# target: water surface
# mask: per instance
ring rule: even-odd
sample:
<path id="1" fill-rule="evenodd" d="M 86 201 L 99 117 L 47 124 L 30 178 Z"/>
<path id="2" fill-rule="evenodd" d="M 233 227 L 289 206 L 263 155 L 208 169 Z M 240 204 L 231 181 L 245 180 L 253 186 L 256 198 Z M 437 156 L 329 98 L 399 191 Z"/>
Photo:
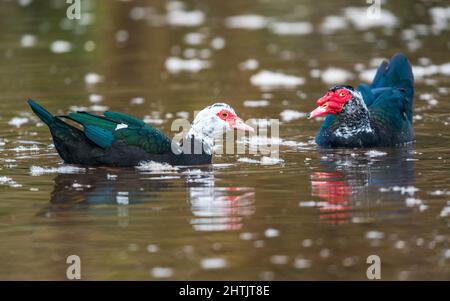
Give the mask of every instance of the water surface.
<path id="1" fill-rule="evenodd" d="M 450 279 L 449 217 L 450 213 L 449 86 L 449 8 L 446 2 L 392 1 L 382 5 L 382 22 L 365 19 L 366 1 L 336 1 L 325 3 L 314 1 L 206 1 L 167 2 L 155 1 L 86 1 L 81 22 L 66 20 L 64 1 L 0 1 L 0 208 L 0 279 L 66 279 L 66 257 L 74 253 L 82 259 L 82 279 L 142 280 L 167 279 L 219 280 L 240 279 L 311 280 L 366 279 L 366 258 L 373 253 L 381 257 L 383 280 L 424 279 Z M 96 113 L 108 109 L 132 114 L 169 133 L 173 119 L 184 117 L 192 118 L 194 112 L 216 101 L 226 101 L 244 118 L 281 118 L 279 163 L 263 164 L 259 155 L 216 155 L 213 166 L 148 169 L 83 168 L 63 165 L 53 146 L 48 130 L 30 111 L 24 101 L 31 96 L 53 112 L 61 114 L 81 108 Z M 417 141 L 412 146 L 397 149 L 318 150 L 312 140 L 322 121 L 306 119 L 303 113 L 313 110 L 316 101 L 335 81 L 355 85 L 370 78 L 381 59 L 391 57 L 397 51 L 403 51 L 411 60 L 417 80 L 414 116 Z M 269 82 L 256 76 L 265 70 L 291 76 L 274 85 L 277 76 L 269 73 Z M 249 100 L 268 100 L 248 104 Z"/>

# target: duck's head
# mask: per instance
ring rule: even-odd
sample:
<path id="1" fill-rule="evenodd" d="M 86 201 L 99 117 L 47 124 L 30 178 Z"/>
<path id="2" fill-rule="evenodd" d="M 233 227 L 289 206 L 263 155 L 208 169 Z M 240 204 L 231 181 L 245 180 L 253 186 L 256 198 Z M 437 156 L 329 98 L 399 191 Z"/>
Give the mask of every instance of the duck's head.
<path id="1" fill-rule="evenodd" d="M 351 99 L 359 97 L 358 93 L 353 87 L 344 85 L 339 85 L 341 86 L 336 86 L 327 91 L 327 93 L 316 102 L 318 107 L 309 114 L 308 119 L 320 116 L 326 114 L 337 114 L 341 112 L 344 108 L 344 107 Z"/>
<path id="2" fill-rule="evenodd" d="M 244 123 L 242 119 L 238 117 L 234 109 L 226 103 L 216 103 L 205 108 L 198 113 L 193 121 L 191 129 L 188 133 L 202 139 L 213 139 L 223 134 L 224 132 L 236 129 L 251 132 L 255 130 L 252 127 Z"/>

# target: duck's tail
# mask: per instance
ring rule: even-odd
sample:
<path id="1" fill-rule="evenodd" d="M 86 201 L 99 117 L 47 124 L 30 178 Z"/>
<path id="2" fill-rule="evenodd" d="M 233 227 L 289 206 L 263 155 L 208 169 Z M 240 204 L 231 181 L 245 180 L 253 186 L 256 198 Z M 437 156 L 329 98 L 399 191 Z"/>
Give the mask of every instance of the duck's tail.
<path id="1" fill-rule="evenodd" d="M 412 122 L 413 103 L 414 91 L 414 78 L 411 65 L 405 55 L 401 53 L 398 53 L 393 56 L 389 62 L 383 62 L 379 67 L 370 88 L 374 91 L 378 90 L 382 90 L 386 88 L 395 88 L 400 90 L 404 96 L 404 101 L 403 106 L 409 120 Z"/>
<path id="2" fill-rule="evenodd" d="M 27 103 L 28 103 L 35 114 L 45 123 L 49 126 L 51 126 L 53 122 L 54 124 L 55 119 L 56 119 L 54 115 L 53 115 L 44 108 L 37 103 L 31 99 L 28 99 Z"/>
<path id="3" fill-rule="evenodd" d="M 414 93 L 414 78 L 411 65 L 406 56 L 402 53 L 396 53 L 389 62 L 384 61 L 379 67 L 371 85 L 371 89 L 390 87 L 393 87 L 405 90 L 407 97 L 412 101 Z"/>

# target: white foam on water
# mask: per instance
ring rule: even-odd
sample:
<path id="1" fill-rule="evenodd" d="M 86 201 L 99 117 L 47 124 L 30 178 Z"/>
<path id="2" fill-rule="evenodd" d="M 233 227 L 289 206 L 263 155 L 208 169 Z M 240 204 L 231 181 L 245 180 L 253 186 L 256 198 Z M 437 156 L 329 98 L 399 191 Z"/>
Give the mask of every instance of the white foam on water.
<path id="1" fill-rule="evenodd" d="M 78 190 L 83 190 L 83 188 L 91 188 L 92 186 L 88 184 L 73 183 L 72 186 L 72 187 L 77 189 Z"/>
<path id="2" fill-rule="evenodd" d="M 239 69 L 244 70 L 254 70 L 258 68 L 259 66 L 259 62 L 255 59 L 249 59 L 245 61 L 244 61 L 239 64 Z"/>
<path id="3" fill-rule="evenodd" d="M 96 43 L 95 42 L 90 40 L 91 41 L 86 41 L 84 45 L 84 50 L 88 52 L 90 52 L 94 51 L 96 47 Z"/>
<path id="4" fill-rule="evenodd" d="M 305 84 L 305 79 L 301 77 L 291 75 L 287 75 L 280 72 L 275 72 L 264 70 L 252 76 L 250 80 L 253 85 L 258 86 L 265 88 L 290 87 L 294 87 Z"/>
<path id="5" fill-rule="evenodd" d="M 269 238 L 278 237 L 280 233 L 280 231 L 276 229 L 272 228 L 269 228 L 265 230 L 264 235 Z"/>
<path id="6" fill-rule="evenodd" d="M 410 197 L 409 197 L 405 199 L 405 202 L 406 206 L 411 207 L 423 205 L 423 201 L 421 199 Z"/>
<path id="7" fill-rule="evenodd" d="M 108 110 L 109 108 L 108 106 L 98 105 L 93 105 L 89 107 L 90 110 L 98 112 L 103 112 Z"/>
<path id="8" fill-rule="evenodd" d="M 160 250 L 159 249 L 158 245 L 154 244 L 148 244 L 146 248 L 147 252 L 152 253 L 156 253 Z"/>
<path id="9" fill-rule="evenodd" d="M 168 12 L 166 17 L 167 23 L 173 26 L 184 27 L 194 27 L 199 26 L 203 24 L 205 20 L 205 15 L 202 11 L 198 10 L 186 11 L 177 9 L 173 9 Z"/>
<path id="10" fill-rule="evenodd" d="M 331 67 L 323 71 L 322 71 L 320 76 L 323 82 L 330 85 L 335 84 L 341 84 L 353 79 L 353 74 L 347 70 L 341 68 Z"/>
<path id="11" fill-rule="evenodd" d="M 178 73 L 183 71 L 190 72 L 198 72 L 203 69 L 209 68 L 210 66 L 210 62 L 202 60 L 196 59 L 187 59 L 187 60 L 176 57 L 169 57 L 165 62 L 165 66 L 168 71 L 172 73 Z"/>
<path id="12" fill-rule="evenodd" d="M 413 73 L 415 78 L 420 79 L 438 74 L 440 73 L 440 66 L 436 65 L 431 65 L 427 66 L 414 66 L 412 67 Z"/>
<path id="13" fill-rule="evenodd" d="M 447 201 L 447 206 L 443 207 L 443 208 L 440 213 L 440 217 L 449 217 L 450 215 L 450 200 L 448 203 Z"/>
<path id="14" fill-rule="evenodd" d="M 82 106 L 70 106 L 69 109 L 71 111 L 88 111 L 89 109 L 88 107 Z"/>
<path id="15" fill-rule="evenodd" d="M 116 180 L 118 176 L 119 175 L 111 174 L 108 173 L 106 177 L 108 180 Z"/>
<path id="16" fill-rule="evenodd" d="M 176 116 L 181 118 L 188 119 L 189 117 L 189 112 L 183 111 L 179 111 L 181 112 L 177 112 L 176 115 Z"/>
<path id="17" fill-rule="evenodd" d="M 448 29 L 450 25 L 450 6 L 446 6 L 448 7 L 433 7 L 429 9 L 429 13 L 433 22 L 432 27 L 434 32 L 439 33 L 444 30 L 448 30 Z"/>
<path id="18" fill-rule="evenodd" d="M 281 35 L 305 35 L 309 34 L 313 32 L 313 27 L 311 23 L 307 22 L 272 22 L 274 23 L 270 23 L 269 28 L 274 34 Z"/>
<path id="19" fill-rule="evenodd" d="M 14 117 L 7 123 L 10 125 L 14 126 L 18 128 L 22 126 L 23 124 L 28 123 L 29 119 L 25 117 Z"/>
<path id="20" fill-rule="evenodd" d="M 242 158 L 238 158 L 238 162 L 247 163 L 255 164 L 259 164 L 260 162 L 259 160 L 251 159 L 252 158 L 240 157 Z"/>
<path id="21" fill-rule="evenodd" d="M 145 115 L 142 120 L 146 123 L 151 124 L 159 125 L 164 123 L 164 120 L 162 119 L 147 115 Z"/>
<path id="22" fill-rule="evenodd" d="M 201 264 L 202 269 L 208 270 L 209 269 L 219 269 L 224 268 L 227 266 L 227 262 L 225 259 L 221 258 L 204 258 L 206 259 L 202 259 Z"/>
<path id="23" fill-rule="evenodd" d="M 261 159 L 261 165 L 274 165 L 283 163 L 284 161 L 283 159 L 279 158 L 264 156 Z"/>
<path id="24" fill-rule="evenodd" d="M 374 230 L 366 232 L 365 237 L 367 239 L 372 240 L 379 239 L 383 239 L 384 237 L 384 233 L 379 231 Z"/>
<path id="25" fill-rule="evenodd" d="M 32 0 L 18 0 L 18 4 L 23 7 L 25 7 L 29 5 L 34 1 Z"/>
<path id="26" fill-rule="evenodd" d="M 100 75 L 96 73 L 91 72 L 91 73 L 86 74 L 84 79 L 86 84 L 91 85 L 97 84 L 103 81 L 103 76 Z"/>
<path id="27" fill-rule="evenodd" d="M 286 264 L 288 263 L 289 257 L 285 255 L 274 255 L 270 257 L 270 262 L 273 264 L 281 265 Z"/>
<path id="28" fill-rule="evenodd" d="M 22 187 L 23 185 L 18 183 L 11 178 L 6 176 L 0 176 L 0 185 L 8 185 L 9 187 L 16 188 Z"/>
<path id="29" fill-rule="evenodd" d="M 380 188 L 379 191 L 382 192 L 391 192 L 389 191 L 399 192 L 403 195 L 407 194 L 411 196 L 412 196 L 416 193 L 415 192 L 419 191 L 419 189 L 413 186 L 394 186 L 392 187 L 384 188 Z"/>
<path id="30" fill-rule="evenodd" d="M 246 143 L 250 145 L 251 146 L 259 146 L 278 145 L 291 146 L 304 145 L 304 143 L 298 142 L 291 140 L 285 140 L 281 138 L 275 137 L 269 137 L 265 135 L 251 135 L 247 138 L 248 137 L 242 137 L 244 138 L 237 141 L 240 143 Z"/>
<path id="31" fill-rule="evenodd" d="M 122 43 L 128 41 L 130 35 L 128 31 L 126 30 L 119 30 L 118 32 L 117 30 L 115 37 L 117 42 Z"/>
<path id="32" fill-rule="evenodd" d="M 250 240 L 254 239 L 254 235 L 252 233 L 248 232 L 241 232 L 239 236 L 241 240 Z"/>
<path id="33" fill-rule="evenodd" d="M 144 103 L 145 101 L 146 100 L 142 97 L 135 97 L 131 99 L 130 103 L 134 105 L 139 105 Z"/>
<path id="34" fill-rule="evenodd" d="M 135 6 L 130 10 L 130 14 L 129 15 L 132 20 L 141 20 L 145 19 L 152 13 L 153 9 L 150 7 L 145 7 Z"/>
<path id="35" fill-rule="evenodd" d="M 367 30 L 371 28 L 378 27 L 391 28 L 395 28 L 399 23 L 397 17 L 391 12 L 385 9 L 381 9 L 377 18 L 369 18 L 367 14 L 367 7 L 348 7 L 344 9 L 344 15 L 352 24 L 356 29 L 361 30 Z"/>
<path id="36" fill-rule="evenodd" d="M 150 171 L 154 172 L 169 171 L 176 171 L 179 169 L 175 166 L 173 166 L 167 163 L 160 163 L 152 161 L 145 161 L 147 162 L 142 162 L 137 166 L 135 168 L 142 171 Z"/>
<path id="37" fill-rule="evenodd" d="M 369 84 L 373 80 L 376 73 L 377 69 L 366 69 L 368 70 L 364 70 L 359 73 L 359 79 L 365 82 L 369 82 Z"/>
<path id="38" fill-rule="evenodd" d="M 440 189 L 433 191 L 428 194 L 436 196 L 445 195 L 450 195 L 450 191 L 444 190 L 438 190 Z"/>
<path id="39" fill-rule="evenodd" d="M 155 267 L 151 269 L 151 275 L 155 278 L 168 278 L 173 276 L 174 272 L 172 268 L 164 267 Z"/>
<path id="40" fill-rule="evenodd" d="M 269 105 L 270 104 L 269 101 L 265 100 L 245 100 L 243 104 L 246 107 L 265 107 Z"/>
<path id="41" fill-rule="evenodd" d="M 450 62 L 448 63 L 446 63 L 439 66 L 439 72 L 443 75 L 450 76 Z"/>
<path id="42" fill-rule="evenodd" d="M 369 66 L 371 67 L 378 68 L 378 66 L 379 66 L 385 61 L 389 61 L 385 58 L 381 57 L 373 57 L 375 58 L 371 58 L 369 62 Z"/>
<path id="43" fill-rule="evenodd" d="M 178 176 L 160 176 L 156 177 L 150 177 L 146 179 L 153 180 L 165 180 L 180 179 L 180 177 Z"/>
<path id="44" fill-rule="evenodd" d="M 333 15 L 329 16 L 326 16 L 322 22 L 320 26 L 320 32 L 324 34 L 332 34 L 338 31 L 347 29 L 348 28 L 348 24 L 347 19 L 341 16 L 338 16 Z"/>
<path id="45" fill-rule="evenodd" d="M 72 45 L 70 42 L 61 40 L 58 40 L 51 43 L 50 48 L 51 52 L 58 54 L 70 52 L 72 49 Z"/>
<path id="46" fill-rule="evenodd" d="M 186 44 L 193 45 L 199 45 L 204 42 L 205 36 L 205 35 L 201 33 L 197 32 L 193 32 L 186 34 L 184 37 L 184 41 Z"/>
<path id="47" fill-rule="evenodd" d="M 441 65 L 428 65 L 424 66 L 420 65 L 416 65 L 412 66 L 412 70 L 414 75 L 414 78 L 418 80 L 423 80 L 424 78 L 436 75 L 440 75 L 449 76 L 450 74 L 450 63 L 445 63 Z"/>
<path id="48" fill-rule="evenodd" d="M 328 203 L 326 202 L 307 201 L 303 201 L 299 202 L 299 207 L 323 207 L 328 205 Z"/>
<path id="49" fill-rule="evenodd" d="M 214 49 L 219 50 L 224 48 L 226 44 L 226 42 L 224 38 L 220 37 L 216 37 L 212 39 L 211 43 L 211 47 Z"/>
<path id="50" fill-rule="evenodd" d="M 20 146 L 10 149 L 9 150 L 17 152 L 36 152 L 40 150 L 38 146 L 37 145 L 33 145 L 29 147 L 24 146 L 20 145 Z"/>
<path id="51" fill-rule="evenodd" d="M 450 258 L 450 249 L 446 249 L 448 250 L 445 250 L 444 255 L 445 258 Z"/>
<path id="52" fill-rule="evenodd" d="M 234 16 L 226 18 L 225 23 L 225 25 L 229 28 L 235 28 L 253 30 L 261 29 L 266 27 L 269 23 L 268 19 L 265 17 L 258 15 L 254 15 L 248 14 L 250 15 L 244 15 Z"/>
<path id="53" fill-rule="evenodd" d="M 365 152 L 365 155 L 372 158 L 375 157 L 379 157 L 387 155 L 387 153 L 385 152 L 375 150 L 372 150 Z"/>
<path id="54" fill-rule="evenodd" d="M 29 34 L 24 34 L 21 38 L 20 43 L 23 48 L 27 48 L 34 47 L 37 43 L 37 38 L 35 35 Z"/>
<path id="55" fill-rule="evenodd" d="M 270 165 L 274 165 L 279 164 L 284 162 L 284 160 L 280 158 L 270 157 L 266 156 L 262 156 L 260 160 L 253 159 L 245 157 L 242 157 L 238 159 L 238 162 L 253 164 Z"/>
<path id="56" fill-rule="evenodd" d="M 60 173 L 63 174 L 72 174 L 83 173 L 87 170 L 84 168 L 68 165 L 61 165 L 63 166 L 49 168 L 38 166 L 31 166 L 30 171 L 30 175 L 33 176 L 40 176 L 46 174 Z"/>
<path id="57" fill-rule="evenodd" d="M 98 94 L 90 94 L 89 97 L 89 101 L 92 103 L 98 103 L 102 101 L 103 100 L 103 96 Z"/>
<path id="58" fill-rule="evenodd" d="M 298 269 L 305 269 L 311 267 L 312 263 L 311 260 L 303 258 L 297 258 L 294 262 L 294 267 Z"/>
<path id="59" fill-rule="evenodd" d="M 302 118 L 306 117 L 307 115 L 308 114 L 303 112 L 287 109 L 289 110 L 285 110 L 280 113 L 280 116 L 283 122 L 288 122 Z"/>

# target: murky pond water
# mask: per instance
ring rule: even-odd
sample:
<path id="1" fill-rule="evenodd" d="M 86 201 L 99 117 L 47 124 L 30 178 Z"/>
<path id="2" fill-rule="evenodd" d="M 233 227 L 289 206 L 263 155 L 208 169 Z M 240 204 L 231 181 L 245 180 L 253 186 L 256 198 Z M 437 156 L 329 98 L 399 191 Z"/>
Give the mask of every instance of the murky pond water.
<path id="1" fill-rule="evenodd" d="M 382 279 L 450 279 L 449 217 L 450 213 L 450 129 L 449 41 L 450 9 L 447 1 L 391 1 L 382 5 L 380 19 L 366 18 L 366 0 L 323 2 L 314 1 L 91 1 L 83 0 L 82 22 L 67 20 L 65 1 L 0 1 L 0 279 L 66 279 L 66 257 L 74 253 L 82 258 L 82 279 L 196 279 L 221 280 L 236 279 L 293 280 L 316 279 L 366 279 L 367 257 L 373 254 L 380 256 L 382 264 Z M 263 160 L 260 155 L 216 155 L 212 166 L 152 169 L 152 165 L 140 169 L 88 168 L 63 165 L 53 146 L 48 130 L 31 112 L 24 101 L 31 96 L 53 112 L 61 114 L 82 108 L 97 113 L 107 109 L 132 114 L 169 133 L 173 119 L 188 116 L 217 100 L 225 100 L 244 118 L 280 118 L 279 161 Z M 306 119 L 304 113 L 313 109 L 317 99 L 335 82 L 356 84 L 370 79 L 381 58 L 388 58 L 397 51 L 403 51 L 413 63 L 416 80 L 415 115 L 416 143 L 402 149 L 318 150 L 312 140 L 322 121 Z"/>

